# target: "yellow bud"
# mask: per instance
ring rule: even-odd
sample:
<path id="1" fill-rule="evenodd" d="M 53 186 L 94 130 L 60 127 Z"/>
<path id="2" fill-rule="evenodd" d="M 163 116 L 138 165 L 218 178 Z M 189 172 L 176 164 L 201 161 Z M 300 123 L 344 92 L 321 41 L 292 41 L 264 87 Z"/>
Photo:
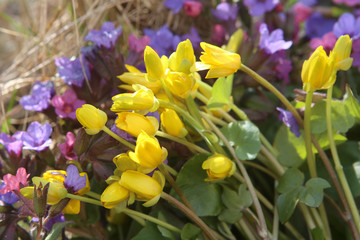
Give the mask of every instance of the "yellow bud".
<path id="1" fill-rule="evenodd" d="M 80 210 L 80 201 L 75 199 L 71 199 L 66 206 L 62 211 L 62 213 L 67 214 L 79 214 Z"/>
<path id="2" fill-rule="evenodd" d="M 239 54 L 233 53 L 225 50 L 216 46 L 203 42 L 201 42 L 200 45 L 204 51 L 200 57 L 201 63 L 197 63 L 196 66 L 197 70 L 202 70 L 209 69 L 208 74 L 207 72 L 206 78 L 213 78 L 224 77 L 232 74 L 236 72 L 241 66 L 241 58 Z"/>
<path id="3" fill-rule="evenodd" d="M 113 158 L 113 162 L 114 162 L 116 166 L 119 171 L 123 172 L 127 170 L 137 170 L 137 164 L 133 161 L 131 159 L 128 155 L 127 153 L 121 153 Z"/>
<path id="4" fill-rule="evenodd" d="M 181 72 L 186 74 L 190 74 L 190 73 L 195 71 L 195 57 L 193 48 L 192 44 L 188 38 L 187 40 L 180 42 L 177 47 L 176 52 L 175 52 L 170 56 L 169 61 L 169 67 L 171 71 L 176 72 Z"/>
<path id="5" fill-rule="evenodd" d="M 347 70 L 351 67 L 353 60 L 350 56 L 352 47 L 352 39 L 350 39 L 349 35 L 342 35 L 337 41 L 333 49 L 330 54 L 330 58 L 334 58 L 336 71 L 337 70 L 342 70 L 346 71 Z"/>
<path id="6" fill-rule="evenodd" d="M 163 189 L 164 179 L 162 175 L 159 171 L 154 171 L 154 178 L 137 171 L 129 170 L 122 174 L 121 179 L 119 182 L 121 186 L 122 186 L 130 191 L 135 193 L 137 199 L 142 201 L 146 201 L 149 203 L 145 206 L 155 205 L 161 194 Z M 156 202 L 153 201 L 156 200 Z"/>
<path id="7" fill-rule="evenodd" d="M 162 126 L 167 133 L 173 136 L 177 137 L 181 137 L 181 138 L 186 136 L 188 132 L 187 131 L 185 128 L 183 123 L 176 112 L 174 110 L 170 109 L 165 109 L 161 114 L 161 122 Z"/>
<path id="8" fill-rule="evenodd" d="M 78 120 L 82 125 L 87 133 L 87 134 L 92 135 L 97 134 L 105 125 L 107 121 L 107 117 L 106 113 L 95 107 L 89 104 L 84 104 L 82 107 L 77 109 L 76 112 L 76 116 Z"/>
<path id="9" fill-rule="evenodd" d="M 190 95 L 191 91 L 194 87 L 195 81 L 193 77 L 181 72 L 170 72 L 167 76 L 165 80 L 166 87 L 170 90 L 172 94 L 181 98 L 186 98 Z"/>
<path id="10" fill-rule="evenodd" d="M 48 191 L 47 200 L 47 204 L 52 205 L 56 204 L 61 200 L 66 197 L 67 193 L 67 191 L 62 183 L 58 183 L 52 182 L 40 177 L 34 177 L 33 176 L 32 181 L 38 188 L 40 184 L 41 183 L 43 187 L 44 186 L 48 183 L 50 183 Z"/>
<path id="11" fill-rule="evenodd" d="M 115 182 L 114 182 L 107 187 L 104 191 L 101 196 L 101 202 L 104 207 L 109 209 L 114 207 L 119 203 L 128 199 L 129 195 L 129 190 L 119 184 L 119 181 Z"/>
<path id="12" fill-rule="evenodd" d="M 147 76 L 150 81 L 154 81 L 159 80 L 164 76 L 165 72 L 163 67 L 162 62 L 160 58 L 156 52 L 149 46 L 146 46 L 144 53 L 144 60 L 147 72 Z"/>
<path id="13" fill-rule="evenodd" d="M 232 52 L 236 53 L 238 50 L 242 42 L 244 36 L 243 32 L 241 28 L 239 28 L 236 32 L 232 34 L 230 38 L 226 47 L 226 50 Z"/>
<path id="14" fill-rule="evenodd" d="M 152 171 L 160 164 L 164 161 L 167 156 L 167 150 L 163 147 L 161 148 L 158 141 L 155 137 L 149 136 L 146 132 L 142 131 L 139 135 L 137 139 L 136 147 L 135 148 L 135 152 L 129 151 L 129 157 L 135 162 L 140 165 L 139 170 L 145 173 L 148 173 Z"/>
<path id="15" fill-rule="evenodd" d="M 144 115 L 149 112 L 153 112 L 157 110 L 159 106 L 159 102 L 158 101 L 155 97 L 153 92 L 149 89 L 144 87 L 142 88 L 141 88 L 137 91 L 133 93 L 127 93 L 119 94 L 113 97 L 112 100 L 113 100 L 113 104 L 111 108 L 111 111 L 117 112 L 128 111 L 134 111 Z M 139 87 L 139 85 L 133 85 L 133 87 Z"/>
<path id="16" fill-rule="evenodd" d="M 301 76 L 303 83 L 303 89 L 308 92 L 309 91 L 313 91 L 322 89 L 326 89 L 333 85 L 336 79 L 336 69 L 334 68 L 335 58 L 328 58 L 328 57 L 322 46 L 319 46 L 312 54 L 308 60 L 304 61 L 302 69 Z"/>
<path id="17" fill-rule="evenodd" d="M 148 116 L 146 117 L 137 113 L 129 112 L 120 112 L 122 113 L 118 113 L 118 117 L 116 121 L 115 122 L 117 127 L 125 131 L 131 135 L 137 137 L 142 132 L 140 131 L 145 131 L 147 134 L 152 136 L 155 135 L 155 134 L 159 127 L 159 123 L 157 119 L 153 117 Z"/>
<path id="18" fill-rule="evenodd" d="M 66 173 L 66 171 L 62 170 L 49 170 L 45 172 L 44 172 L 42 177 L 47 180 L 51 182 L 54 182 L 63 183 L 65 179 Z"/>
<path id="19" fill-rule="evenodd" d="M 209 178 L 205 180 L 209 181 L 216 180 L 231 176 L 235 172 L 236 168 L 235 163 L 225 156 L 220 154 L 216 154 L 214 155 L 203 162 L 202 167 L 205 171 L 206 170 L 209 177 Z"/>

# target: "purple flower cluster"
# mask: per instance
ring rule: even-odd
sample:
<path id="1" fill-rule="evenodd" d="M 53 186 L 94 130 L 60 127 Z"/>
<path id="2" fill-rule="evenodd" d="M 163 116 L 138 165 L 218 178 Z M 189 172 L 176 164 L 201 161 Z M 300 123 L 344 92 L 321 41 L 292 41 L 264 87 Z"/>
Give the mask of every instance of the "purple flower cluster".
<path id="1" fill-rule="evenodd" d="M 54 85 L 53 83 L 49 81 L 41 82 L 37 81 L 32 88 L 31 91 L 30 95 L 23 96 L 20 100 L 20 105 L 26 110 L 39 111 L 39 112 L 44 110 L 48 108 L 49 106 L 51 97 L 54 93 Z"/>
<path id="2" fill-rule="evenodd" d="M 2 144 L 6 149 L 9 154 L 14 154 L 18 156 L 20 156 L 23 145 L 21 138 L 21 136 L 23 132 L 18 131 L 12 136 L 4 133 L 0 133 L 0 144 Z"/>
<path id="3" fill-rule="evenodd" d="M 260 16 L 267 12 L 271 11 L 278 5 L 280 1 L 278 0 L 244 0 L 244 4 L 249 8 L 249 11 L 250 15 L 255 17 Z"/>
<path id="4" fill-rule="evenodd" d="M 67 118 L 76 119 L 76 109 L 81 107 L 86 102 L 78 99 L 74 90 L 70 89 L 68 89 L 64 94 L 63 96 L 57 95 L 55 95 L 52 99 L 52 105 L 55 107 L 55 111 L 57 115 L 61 118 Z"/>
<path id="5" fill-rule="evenodd" d="M 21 139 L 23 143 L 23 149 L 35 150 L 36 151 L 41 151 L 45 149 L 50 146 L 52 140 L 49 138 L 52 132 L 52 128 L 50 124 L 46 123 L 42 126 L 39 122 L 35 121 L 36 122 L 33 122 L 28 126 L 27 131 L 22 133 L 21 138 Z"/>
<path id="6" fill-rule="evenodd" d="M 112 22 L 104 22 L 100 30 L 92 30 L 85 36 L 84 40 L 88 41 L 92 41 L 94 43 L 99 47 L 103 46 L 109 49 L 112 47 L 114 47 L 116 42 L 118 38 L 122 33 L 122 27 L 116 28 Z"/>
<path id="7" fill-rule="evenodd" d="M 211 12 L 214 17 L 221 21 L 223 21 L 236 20 L 238 9 L 238 7 L 226 2 L 222 2 L 216 6 L 216 9 L 211 9 Z"/>
<path id="8" fill-rule="evenodd" d="M 343 13 L 333 27 L 333 32 L 336 37 L 340 37 L 342 35 L 348 35 L 352 38 L 357 40 L 360 36 L 360 17 L 359 17 L 355 19 L 354 15 L 350 13 Z"/>
<path id="9" fill-rule="evenodd" d="M 314 12 L 307 20 L 305 24 L 306 35 L 310 38 L 320 38 L 325 34 L 331 31 L 332 31 L 335 20 L 333 19 L 324 18 L 322 14 L 318 12 Z"/>
<path id="10" fill-rule="evenodd" d="M 272 54 L 280 50 L 285 50 L 290 48 L 292 44 L 292 41 L 284 41 L 283 33 L 283 29 L 277 29 L 273 31 L 269 35 L 269 31 L 267 25 L 264 23 L 260 25 L 260 30 L 259 28 L 260 35 L 259 48 L 264 49 L 266 53 L 271 54 Z"/>
<path id="11" fill-rule="evenodd" d="M 64 81 L 67 84 L 71 86 L 74 85 L 78 87 L 82 87 L 85 78 L 84 71 L 88 79 L 90 79 L 90 72 L 88 64 L 84 57 L 82 57 L 82 61 L 80 61 L 80 58 L 72 59 L 70 59 L 66 57 L 62 57 L 55 59 L 55 64 L 58 68 L 58 72 L 60 76 Z M 83 62 L 83 67 L 82 65 Z"/>

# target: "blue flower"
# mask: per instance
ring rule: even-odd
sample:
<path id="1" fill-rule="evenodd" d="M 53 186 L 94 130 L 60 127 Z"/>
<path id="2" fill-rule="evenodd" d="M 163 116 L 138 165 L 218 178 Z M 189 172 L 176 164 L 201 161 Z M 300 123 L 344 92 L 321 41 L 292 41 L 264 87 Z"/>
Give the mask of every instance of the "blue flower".
<path id="1" fill-rule="evenodd" d="M 174 14 L 175 14 L 181 11 L 181 8 L 182 10 L 184 4 L 184 0 L 165 0 L 164 3 L 165 7 L 167 7 L 167 8 L 172 10 Z"/>
<path id="2" fill-rule="evenodd" d="M 27 131 L 22 133 L 21 139 L 23 143 L 23 149 L 35 150 L 36 151 L 41 151 L 47 148 L 51 144 L 52 140 L 49 138 L 52 132 L 52 128 L 50 124 L 46 123 L 43 125 L 36 121 L 34 121 L 28 126 Z"/>
<path id="3" fill-rule="evenodd" d="M 103 46 L 109 49 L 113 46 L 115 46 L 116 41 L 121 34 L 122 32 L 122 27 L 116 28 L 112 22 L 104 22 L 100 30 L 92 30 L 85 36 L 84 40 L 94 42 L 98 47 Z"/>
<path id="4" fill-rule="evenodd" d="M 167 25 L 163 25 L 160 29 L 156 30 L 156 31 L 152 29 L 144 29 L 144 34 L 149 37 L 150 37 L 150 44 L 149 44 L 152 48 L 156 50 L 159 56 L 166 55 L 168 56 L 171 52 L 173 50 L 177 48 L 174 48 L 175 43 L 177 45 L 181 40 L 179 36 L 175 35 L 169 30 Z"/>
<path id="5" fill-rule="evenodd" d="M 320 38 L 325 34 L 331 31 L 332 31 L 335 20 L 333 19 L 328 19 L 323 17 L 321 13 L 317 12 L 314 12 L 306 21 L 305 25 L 306 31 L 306 35 L 310 38 Z"/>
<path id="6" fill-rule="evenodd" d="M 360 37 L 360 19 L 359 17 L 355 19 L 354 15 L 350 13 L 343 13 L 338 20 L 334 25 L 333 30 L 335 36 L 339 38 L 342 35 L 349 35 L 351 38 L 356 39 Z"/>
<path id="7" fill-rule="evenodd" d="M 189 39 L 190 40 L 192 44 L 194 49 L 196 49 L 200 47 L 200 43 L 202 40 L 199 35 L 197 29 L 195 27 L 191 27 L 190 29 L 190 33 L 182 35 L 181 38 L 182 42 L 183 41 L 187 39 Z"/>
<path id="8" fill-rule="evenodd" d="M 262 23 L 259 30 L 260 34 L 260 38 L 259 45 L 260 48 L 265 50 L 266 53 L 271 54 L 272 54 L 280 50 L 285 50 L 291 47 L 292 43 L 292 41 L 284 41 L 283 34 L 283 30 L 281 29 L 277 29 L 273 31 L 269 35 L 269 31 L 266 24 Z"/>
<path id="9" fill-rule="evenodd" d="M 82 189 L 87 186 L 86 185 L 87 179 L 85 175 L 81 176 L 80 175 L 78 170 L 76 166 L 74 165 L 69 165 L 67 168 L 66 172 L 66 176 L 64 181 L 64 185 L 68 192 L 73 193 L 74 193 Z"/>
<path id="10" fill-rule="evenodd" d="M 83 72 L 82 65 L 79 57 L 73 60 L 71 60 L 66 57 L 62 57 L 55 59 L 55 64 L 58 68 L 58 72 L 60 76 L 64 81 L 66 84 L 71 85 L 69 86 L 74 85 L 81 88 L 85 79 L 84 72 L 85 71 L 87 78 L 90 79 L 90 72 L 88 64 L 88 63 L 83 56 L 82 58 L 84 67 L 84 71 Z"/>
<path id="11" fill-rule="evenodd" d="M 50 104 L 51 97 L 54 93 L 54 85 L 53 83 L 49 81 L 41 82 L 37 81 L 32 88 L 31 91 L 30 95 L 26 95 L 21 98 L 20 100 L 20 104 L 25 110 L 42 111 L 48 108 Z"/>
<path id="12" fill-rule="evenodd" d="M 215 10 L 211 8 L 211 12 L 214 17 L 221 21 L 236 20 L 238 9 L 238 7 L 226 2 L 223 2 L 217 5 Z"/>
<path id="13" fill-rule="evenodd" d="M 1 144 L 5 147 L 9 154 L 13 153 L 17 155 L 18 156 L 20 156 L 23 145 L 21 139 L 22 132 L 17 131 L 13 136 L 8 135 L 4 133 L 0 133 L 0 144 Z"/>
<path id="14" fill-rule="evenodd" d="M 3 194 L 4 193 L 0 193 L 0 201 L 5 202 L 3 203 L 7 204 L 11 205 L 15 203 L 19 200 L 15 193 L 14 193 L 11 191 L 8 192 Z M 0 190 L 4 188 L 6 185 L 7 184 L 1 183 L 0 184 Z"/>
<path id="15" fill-rule="evenodd" d="M 244 0 L 244 4 L 249 8 L 249 11 L 250 15 L 255 17 L 263 15 L 266 12 L 272 11 L 279 3 L 281 1 L 277 0 Z"/>
<path id="16" fill-rule="evenodd" d="M 299 130 L 299 125 L 295 118 L 290 111 L 287 111 L 279 107 L 275 108 L 280 112 L 279 116 L 279 120 L 284 121 L 282 122 L 286 125 L 285 126 L 289 127 L 291 132 L 297 137 L 300 137 L 301 134 Z"/>

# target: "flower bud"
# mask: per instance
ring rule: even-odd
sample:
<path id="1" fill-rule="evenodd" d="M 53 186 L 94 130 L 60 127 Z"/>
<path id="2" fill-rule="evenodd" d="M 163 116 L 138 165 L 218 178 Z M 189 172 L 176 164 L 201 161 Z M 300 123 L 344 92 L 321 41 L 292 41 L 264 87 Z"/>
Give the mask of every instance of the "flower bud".
<path id="1" fill-rule="evenodd" d="M 137 136 L 142 132 L 140 131 L 144 131 L 149 135 L 154 136 L 159 127 L 159 123 L 158 120 L 154 117 L 148 116 L 146 117 L 137 113 L 129 112 L 120 112 L 122 113 L 118 113 L 118 117 L 115 122 L 117 127 L 125 131 L 129 134 L 135 137 L 139 137 Z"/>
<path id="2" fill-rule="evenodd" d="M 123 172 L 127 170 L 137 170 L 137 164 L 129 157 L 127 153 L 121 153 L 113 158 L 113 161 L 119 171 Z"/>
<path id="3" fill-rule="evenodd" d="M 146 46 L 144 53 L 144 60 L 147 72 L 147 77 L 149 80 L 150 81 L 155 81 L 159 80 L 163 77 L 165 73 L 163 65 L 161 60 L 157 53 L 149 46 Z"/>
<path id="4" fill-rule="evenodd" d="M 186 74 L 190 74 L 190 73 L 195 71 L 195 57 L 193 48 L 192 44 L 188 38 L 187 40 L 180 42 L 177 47 L 176 52 L 172 53 L 169 59 L 169 67 L 171 71 L 176 72 L 181 72 Z"/>
<path id="5" fill-rule="evenodd" d="M 194 87 L 195 81 L 193 77 L 187 74 L 180 72 L 170 72 L 167 76 L 165 80 L 166 87 L 169 89 L 172 94 L 181 98 L 186 98 L 190 95 L 191 91 Z"/>
<path id="6" fill-rule="evenodd" d="M 104 207 L 109 209 L 114 207 L 119 203 L 128 199 L 129 195 L 129 190 L 119 184 L 119 181 L 116 181 L 109 185 L 104 191 L 101 196 L 101 202 Z"/>
<path id="7" fill-rule="evenodd" d="M 352 47 L 352 39 L 350 39 L 349 35 L 342 35 L 337 41 L 333 49 L 330 54 L 330 58 L 334 58 L 336 71 L 337 70 L 342 70 L 347 71 L 351 66 L 354 58 L 350 58 L 351 51 Z"/>
<path id="8" fill-rule="evenodd" d="M 86 132 L 90 135 L 94 135 L 101 131 L 102 129 L 105 125 L 107 121 L 107 117 L 106 113 L 95 107 L 89 104 L 84 104 L 82 107 L 77 109 L 76 112 L 76 116 L 78 120 L 83 126 L 84 127 Z"/>
<path id="9" fill-rule="evenodd" d="M 235 163 L 225 156 L 220 154 L 216 154 L 211 157 L 210 157 L 205 161 L 203 162 L 202 167 L 205 171 L 206 170 L 209 177 L 209 178 L 205 180 L 209 181 L 216 180 L 231 176 L 235 172 L 236 168 Z"/>
<path id="10" fill-rule="evenodd" d="M 185 128 L 183 123 L 176 112 L 174 110 L 170 109 L 165 109 L 161 114 L 161 122 L 162 126 L 167 133 L 173 136 L 182 138 L 186 136 L 188 132 L 187 131 Z"/>

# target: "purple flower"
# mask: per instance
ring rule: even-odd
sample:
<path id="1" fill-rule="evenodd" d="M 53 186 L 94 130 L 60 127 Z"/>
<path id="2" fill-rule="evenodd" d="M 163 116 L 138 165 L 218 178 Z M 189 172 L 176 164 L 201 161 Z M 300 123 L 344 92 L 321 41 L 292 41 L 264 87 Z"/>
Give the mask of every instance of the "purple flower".
<path id="1" fill-rule="evenodd" d="M 18 136 L 22 134 L 21 132 L 17 132 L 12 136 L 8 135 L 4 133 L 0 133 L 0 144 L 1 144 L 5 147 L 9 154 L 13 153 L 17 155 L 18 156 L 20 156 L 23 144 L 21 140 L 21 137 Z"/>
<path id="2" fill-rule="evenodd" d="M 284 51 L 281 51 L 271 55 L 270 60 L 270 62 L 272 62 L 276 63 L 275 69 L 276 75 L 279 79 L 283 79 L 286 84 L 290 83 L 289 73 L 292 71 L 292 64 L 290 60 L 286 59 Z"/>
<path id="3" fill-rule="evenodd" d="M 146 46 L 149 45 L 150 41 L 150 39 L 148 36 L 144 36 L 139 38 L 136 38 L 134 34 L 130 34 L 128 38 L 129 50 L 138 53 L 143 53 L 143 50 L 144 52 Z"/>
<path id="4" fill-rule="evenodd" d="M 321 13 L 317 12 L 314 12 L 307 20 L 305 23 L 306 33 L 306 35 L 310 38 L 320 38 L 325 34 L 331 31 L 332 31 L 335 20 L 333 19 L 328 19 L 323 17 Z"/>
<path id="5" fill-rule="evenodd" d="M 314 6 L 317 2 L 317 0 L 302 0 L 298 2 L 300 2 L 300 3 L 306 6 L 310 6 L 308 7 Z"/>
<path id="6" fill-rule="evenodd" d="M 356 39 L 360 37 L 360 17 L 355 19 L 354 15 L 350 13 L 345 13 L 341 15 L 341 16 L 335 24 L 334 23 L 333 29 L 334 35 L 339 38 L 342 35 L 349 35 L 351 38 Z"/>
<path id="7" fill-rule="evenodd" d="M 184 5 L 185 14 L 191 17 L 196 17 L 201 13 L 202 9 L 202 3 L 200 2 L 189 0 L 185 2 Z"/>
<path id="8" fill-rule="evenodd" d="M 255 17 L 263 15 L 266 12 L 272 11 L 279 2 L 279 0 L 244 0 L 244 4 L 249 8 L 249 11 L 250 15 Z"/>
<path id="9" fill-rule="evenodd" d="M 311 39 L 310 44 L 310 48 L 314 50 L 318 47 L 323 45 L 323 49 L 328 53 L 332 50 L 335 45 L 337 39 L 333 32 L 329 32 L 329 33 L 324 34 L 322 38 L 315 38 Z"/>
<path id="10" fill-rule="evenodd" d="M 216 45 L 220 46 L 224 43 L 226 34 L 226 31 L 222 24 L 215 24 L 213 27 L 213 29 L 211 41 L 215 43 Z"/>
<path id="11" fill-rule="evenodd" d="M 54 85 L 53 83 L 49 81 L 41 82 L 37 81 L 34 85 L 31 90 L 31 94 L 29 95 L 23 96 L 20 100 L 20 105 L 26 110 L 41 111 L 47 109 L 49 106 L 51 97 L 54 92 Z"/>
<path id="12" fill-rule="evenodd" d="M 359 4 L 359 0 L 333 0 L 334 3 L 339 4 L 344 4 L 350 7 L 352 7 L 358 4 Z"/>
<path id="13" fill-rule="evenodd" d="M 197 29 L 195 27 L 191 27 L 190 29 L 190 33 L 182 35 L 181 38 L 182 42 L 183 41 L 187 39 L 189 39 L 190 40 L 192 44 L 194 49 L 198 49 L 200 47 L 200 43 L 202 40 L 199 35 Z"/>
<path id="14" fill-rule="evenodd" d="M 211 12 L 214 17 L 221 21 L 236 20 L 238 9 L 238 7 L 236 6 L 230 5 L 232 4 L 225 2 L 223 2 L 217 5 L 215 10 L 211 8 Z"/>
<path id="15" fill-rule="evenodd" d="M 65 157 L 68 160 L 73 160 L 77 158 L 77 156 L 73 149 L 75 141 L 75 135 L 71 132 L 67 132 L 66 137 L 66 141 L 63 143 L 59 144 L 59 146 L 58 146 L 61 152 Z"/>
<path id="16" fill-rule="evenodd" d="M 353 64 L 351 65 L 358 67 L 358 71 L 360 71 L 360 39 L 357 39 L 353 41 L 352 49 L 353 49 L 351 56 L 353 59 Z"/>
<path id="17" fill-rule="evenodd" d="M 116 41 L 121 34 L 122 32 L 122 27 L 116 28 L 112 22 L 104 22 L 100 30 L 92 30 L 85 36 L 84 40 L 94 42 L 98 47 L 103 46 L 109 49 L 113 46 L 115 46 Z"/>
<path id="18" fill-rule="evenodd" d="M 90 72 L 88 64 L 84 57 L 82 57 L 83 61 L 82 60 L 83 64 L 84 70 L 83 72 L 82 65 L 79 57 L 73 60 L 71 60 L 66 57 L 62 57 L 55 59 L 55 64 L 58 68 L 58 72 L 60 76 L 64 81 L 67 84 L 71 86 L 74 85 L 81 88 L 85 79 L 84 71 L 85 71 L 87 78 L 90 79 Z"/>
<path id="19" fill-rule="evenodd" d="M 71 164 L 67 167 L 65 180 L 64 181 L 64 185 L 66 189 L 67 189 L 69 193 L 74 193 L 80 190 L 86 186 L 87 179 L 85 175 L 81 176 L 80 175 L 78 170 L 76 166 Z"/>
<path id="20" fill-rule="evenodd" d="M 68 89 L 64 94 L 63 96 L 57 95 L 55 95 L 52 99 L 52 104 L 55 108 L 55 111 L 57 115 L 61 118 L 67 118 L 76 119 L 76 109 L 81 107 L 85 102 L 86 101 L 77 99 L 76 93 L 72 89 Z"/>
<path id="21" fill-rule="evenodd" d="M 269 35 L 269 31 L 266 24 L 262 23 L 259 30 L 260 34 L 260 39 L 259 46 L 260 48 L 265 50 L 266 53 L 271 54 L 272 54 L 280 50 L 285 50 L 290 48 L 292 44 L 292 41 L 284 41 L 283 34 L 283 30 L 281 29 L 277 29 L 273 31 Z"/>
<path id="22" fill-rule="evenodd" d="M 172 10 L 174 14 L 175 14 L 181 11 L 181 8 L 182 10 L 184 4 L 184 0 L 165 0 L 164 3 L 165 7 L 167 7 L 167 8 Z"/>
<path id="23" fill-rule="evenodd" d="M 178 38 L 180 41 L 179 37 L 175 35 L 169 30 L 167 25 L 163 25 L 161 28 L 156 31 L 152 29 L 144 29 L 144 34 L 149 37 L 151 38 L 150 43 L 149 45 L 158 52 L 159 56 L 165 55 L 169 55 L 171 50 L 175 49 L 173 47 L 175 41 L 176 43 Z"/>
<path id="24" fill-rule="evenodd" d="M 279 116 L 279 120 L 284 121 L 282 122 L 286 125 L 285 126 L 289 127 L 291 132 L 297 137 L 300 137 L 301 134 L 299 130 L 299 126 L 295 118 L 290 111 L 287 111 L 279 107 L 275 108 L 280 112 Z"/>
<path id="25" fill-rule="evenodd" d="M 51 144 L 52 140 L 49 138 L 52 132 L 52 128 L 50 124 L 46 123 L 43 125 L 36 121 L 34 121 L 28 126 L 27 131 L 22 134 L 21 139 L 23 141 L 23 145 L 24 145 L 23 149 L 35 150 L 36 151 L 41 151 L 47 148 Z"/>
<path id="26" fill-rule="evenodd" d="M 19 200 L 15 193 L 14 193 L 11 191 L 5 193 L 4 194 L 0 192 L 0 197 L 0 201 L 5 202 L 3 203 L 7 204 L 11 205 L 15 203 Z M 2 183 L 0 183 L 0 191 L 5 187 L 6 187 L 6 184 Z"/>
<path id="27" fill-rule="evenodd" d="M 46 221 L 44 228 L 47 232 L 51 231 L 52 228 L 55 223 L 63 222 L 67 221 L 66 220 L 63 213 L 61 213 L 53 217 Z M 34 222 L 39 222 L 39 219 L 35 217 L 34 217 L 30 220 Z M 45 219 L 48 215 L 48 211 L 45 216 Z"/>

